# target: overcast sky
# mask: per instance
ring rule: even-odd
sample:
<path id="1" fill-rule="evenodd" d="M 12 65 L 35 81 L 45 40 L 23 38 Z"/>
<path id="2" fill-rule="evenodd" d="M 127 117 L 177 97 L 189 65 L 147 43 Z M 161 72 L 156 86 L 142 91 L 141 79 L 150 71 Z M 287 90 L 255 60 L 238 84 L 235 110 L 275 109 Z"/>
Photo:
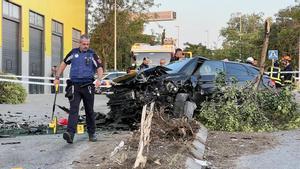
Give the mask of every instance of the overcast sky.
<path id="1" fill-rule="evenodd" d="M 183 43 L 187 42 L 196 43 L 196 44 L 201 43 L 205 44 L 209 43 L 209 47 L 212 48 L 216 46 L 219 47 L 222 42 L 222 38 L 219 37 L 219 33 L 222 27 L 225 27 L 228 20 L 229 20 L 232 13 L 241 12 L 247 14 L 263 12 L 265 17 L 274 16 L 279 10 L 295 4 L 295 0 L 155 0 L 156 4 L 161 4 L 158 8 L 156 7 L 152 8 L 151 11 L 175 11 L 177 14 L 177 18 L 175 21 L 155 22 L 147 24 L 145 28 L 145 33 L 149 34 L 153 31 L 157 33 L 161 33 L 163 28 L 165 28 L 167 37 L 177 38 L 177 30 L 176 26 L 179 26 L 179 31 L 180 47 L 183 47 Z"/>

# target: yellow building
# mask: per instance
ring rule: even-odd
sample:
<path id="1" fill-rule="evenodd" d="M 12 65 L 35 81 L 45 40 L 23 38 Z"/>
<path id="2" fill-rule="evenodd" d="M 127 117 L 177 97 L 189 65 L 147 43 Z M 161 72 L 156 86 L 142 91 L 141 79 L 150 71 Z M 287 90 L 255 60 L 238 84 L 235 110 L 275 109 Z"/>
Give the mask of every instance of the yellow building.
<path id="1" fill-rule="evenodd" d="M 1 5 L 2 20 L 0 22 L 0 28 L 2 33 L 0 37 L 0 72 L 10 73 L 25 76 L 34 76 L 49 77 L 51 74 L 51 67 L 56 66 L 61 62 L 63 58 L 72 48 L 77 47 L 79 40 L 81 34 L 85 33 L 86 7 L 86 0 L 7 0 L 2 0 Z M 29 89 L 29 93 L 41 93 L 48 92 L 50 89 L 43 86 L 34 85 L 25 86 Z M 47 79 L 43 82 L 49 82 Z"/>

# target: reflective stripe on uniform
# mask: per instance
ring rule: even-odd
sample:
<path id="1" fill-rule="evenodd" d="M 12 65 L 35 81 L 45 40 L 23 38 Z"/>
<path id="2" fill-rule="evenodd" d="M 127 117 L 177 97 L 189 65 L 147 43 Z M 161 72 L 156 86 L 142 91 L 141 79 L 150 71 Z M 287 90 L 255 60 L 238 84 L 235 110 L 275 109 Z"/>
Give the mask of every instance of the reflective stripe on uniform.
<path id="1" fill-rule="evenodd" d="M 274 80 L 276 84 L 277 83 L 278 84 L 282 84 L 281 81 L 280 75 L 281 69 L 277 67 L 272 66 L 271 69 L 270 75 L 270 79 Z M 274 74 L 277 74 L 276 78 L 275 76 L 274 78 Z"/>

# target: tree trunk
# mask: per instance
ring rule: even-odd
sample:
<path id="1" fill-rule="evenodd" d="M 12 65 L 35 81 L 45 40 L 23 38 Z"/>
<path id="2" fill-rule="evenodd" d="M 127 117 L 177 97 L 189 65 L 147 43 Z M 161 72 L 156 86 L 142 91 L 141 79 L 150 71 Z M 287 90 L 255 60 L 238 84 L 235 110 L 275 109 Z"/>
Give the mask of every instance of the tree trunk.
<path id="1" fill-rule="evenodd" d="M 256 91 L 258 91 L 260 83 L 261 83 L 263 77 L 264 71 L 265 62 L 268 48 L 269 42 L 270 31 L 271 23 L 271 19 L 267 18 L 269 19 L 266 19 L 265 24 L 265 36 L 263 46 L 261 53 L 260 66 L 259 65 L 260 69 L 260 72 L 256 82 L 254 86 L 254 89 L 255 87 Z"/>
<path id="2" fill-rule="evenodd" d="M 153 115 L 154 107 L 154 103 L 153 101 L 150 105 L 150 109 L 151 110 L 147 111 L 147 105 L 144 105 L 143 107 L 141 120 L 140 135 L 140 139 L 139 144 L 138 151 L 135 163 L 133 168 L 138 168 L 140 165 L 142 169 L 143 168 L 145 167 L 147 161 L 147 157 L 143 155 L 143 151 L 146 146 L 147 150 L 148 153 L 148 150 L 150 142 L 150 136 L 152 119 Z"/>

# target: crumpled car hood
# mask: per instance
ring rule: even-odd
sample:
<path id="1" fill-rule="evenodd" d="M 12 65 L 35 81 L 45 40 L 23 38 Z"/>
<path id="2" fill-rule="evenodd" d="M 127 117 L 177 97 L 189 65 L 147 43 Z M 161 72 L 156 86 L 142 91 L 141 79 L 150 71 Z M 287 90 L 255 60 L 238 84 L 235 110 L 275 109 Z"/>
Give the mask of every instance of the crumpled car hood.
<path id="1" fill-rule="evenodd" d="M 150 68 L 138 73 L 139 72 L 133 72 L 115 79 L 113 81 L 114 83 L 119 84 L 127 84 L 133 82 L 139 82 L 141 83 L 146 82 L 150 79 L 156 78 L 169 73 L 166 72 L 172 70 L 166 67 L 160 66 L 155 66 L 157 67 Z"/>

